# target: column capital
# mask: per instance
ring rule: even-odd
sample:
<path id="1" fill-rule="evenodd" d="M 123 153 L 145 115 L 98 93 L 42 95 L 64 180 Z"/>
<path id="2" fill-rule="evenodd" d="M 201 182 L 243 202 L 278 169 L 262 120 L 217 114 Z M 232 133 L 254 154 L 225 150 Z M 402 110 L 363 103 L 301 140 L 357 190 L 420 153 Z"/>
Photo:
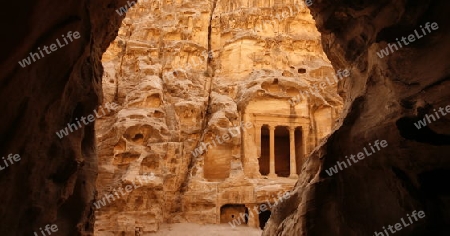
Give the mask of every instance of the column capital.
<path id="1" fill-rule="evenodd" d="M 276 126 L 270 125 L 268 125 L 269 130 L 275 130 Z"/>
<path id="2" fill-rule="evenodd" d="M 296 131 L 294 130 L 298 127 L 294 126 L 289 126 L 289 131 Z"/>

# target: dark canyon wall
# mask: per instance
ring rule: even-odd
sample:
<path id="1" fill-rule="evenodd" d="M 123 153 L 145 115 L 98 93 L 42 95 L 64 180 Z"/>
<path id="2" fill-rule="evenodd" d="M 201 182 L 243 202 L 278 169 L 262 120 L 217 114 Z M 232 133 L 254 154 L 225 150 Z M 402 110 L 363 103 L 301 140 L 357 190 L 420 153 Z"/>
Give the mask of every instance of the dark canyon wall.
<path id="1" fill-rule="evenodd" d="M 91 114 L 101 101 L 102 55 L 116 35 L 122 19 L 114 10 L 126 4 L 126 0 L 89 1 L 85 0 L 53 1 L 47 0 L 27 1 L 9 1 L 2 3 L 2 43 L 0 47 L 0 112 L 0 158 L 16 154 L 20 155 L 20 160 L 6 167 L 2 158 L 0 170 L 0 198 L 2 202 L 0 209 L 0 235 L 31 235 L 40 228 L 53 223 L 57 224 L 59 235 L 76 235 L 80 232 L 92 230 L 90 205 L 95 193 L 94 187 L 97 170 L 95 140 L 93 124 L 84 125 L 76 131 L 60 139 L 55 133 L 76 119 Z M 43 53 L 39 59 L 23 67 L 18 62 L 27 57 L 30 52 L 37 53 L 39 47 Z M 68 31 L 78 31 L 81 37 L 66 44 L 62 35 L 67 36 Z M 45 52 L 43 46 L 56 43 L 58 38 L 62 47 L 47 49 L 50 53 Z"/>
<path id="2" fill-rule="evenodd" d="M 450 45 L 449 2 L 444 0 L 426 1 L 326 1 L 316 0 L 310 8 L 319 30 L 322 34 L 322 41 L 325 51 L 336 68 L 351 68 L 352 78 L 339 85 L 346 102 L 340 127 L 328 139 L 324 145 L 316 150 L 303 167 L 302 173 L 295 189 L 296 195 L 274 212 L 263 235 L 373 235 L 384 231 L 383 227 L 400 223 L 403 217 L 408 224 L 407 214 L 411 215 L 414 210 L 425 212 L 425 217 L 414 223 L 396 231 L 395 235 L 450 235 L 450 186 L 447 182 L 450 178 L 450 115 L 444 110 L 450 103 Z M 386 140 L 388 146 L 368 156 L 330 176 L 326 171 L 339 161 L 344 162 L 347 156 L 354 155 L 373 145 L 376 140 Z M 387 47 L 388 43 L 397 44 L 398 52 L 393 45 L 388 55 L 381 58 L 376 53 Z M 428 21 L 438 23 L 438 29 L 423 32 L 420 26 L 424 27 Z M 407 37 L 412 34 L 413 43 L 398 45 L 396 38 Z M 424 119 L 428 125 L 419 129 L 413 123 Z"/>

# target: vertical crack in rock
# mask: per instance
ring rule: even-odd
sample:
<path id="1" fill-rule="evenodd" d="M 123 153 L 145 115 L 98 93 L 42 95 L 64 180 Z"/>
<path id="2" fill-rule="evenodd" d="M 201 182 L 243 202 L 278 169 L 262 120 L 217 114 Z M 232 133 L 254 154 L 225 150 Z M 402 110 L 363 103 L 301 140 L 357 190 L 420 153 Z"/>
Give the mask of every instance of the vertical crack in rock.
<path id="1" fill-rule="evenodd" d="M 213 56 L 211 43 L 212 27 L 212 22 L 215 10 L 216 10 L 217 2 L 219 0 L 213 0 L 212 3 L 210 16 L 209 20 L 208 31 L 208 38 L 207 61 L 207 73 L 208 77 L 205 78 L 207 79 L 206 83 L 208 91 L 208 101 L 205 107 L 205 111 L 204 116 L 202 127 L 202 134 L 197 145 L 201 145 L 201 142 L 204 138 L 205 131 L 207 130 L 207 126 L 209 118 L 210 110 L 211 96 L 213 81 L 215 73 L 215 69 L 214 60 Z M 191 165 L 193 165 L 195 161 L 191 158 Z"/>
<path id="2" fill-rule="evenodd" d="M 215 74 L 215 70 L 214 59 L 212 51 L 212 44 L 211 40 L 212 30 L 212 22 L 217 3 L 218 0 L 213 0 L 212 3 L 211 11 L 209 20 L 208 31 L 208 36 L 207 67 L 207 72 L 208 78 L 207 76 L 208 94 L 208 102 L 205 108 L 205 116 L 203 127 L 203 132 L 206 128 L 208 115 L 211 112 L 209 112 L 211 100 L 211 94 L 213 82 Z M 201 138 L 200 140 L 204 139 L 203 138 L 203 134 Z"/>
<path id="3" fill-rule="evenodd" d="M 207 66 L 208 72 L 211 71 L 211 78 L 213 78 L 215 74 L 215 66 L 213 58 L 212 48 L 211 44 L 212 26 L 212 22 L 214 14 L 216 9 L 217 3 L 218 0 L 212 0 L 212 7 L 209 21 L 208 32 L 208 42 L 207 61 Z"/>
<path id="4" fill-rule="evenodd" d="M 204 74 L 206 74 L 205 89 L 207 88 L 208 98 L 203 115 L 201 134 L 195 146 L 195 148 L 201 147 L 207 129 L 210 111 L 209 113 L 211 101 L 211 96 L 213 81 L 215 74 L 215 66 L 213 58 L 211 38 L 212 38 L 212 22 L 215 10 L 216 10 L 218 0 L 212 0 L 210 13 L 208 25 L 208 31 L 207 38 L 208 36 L 207 45 L 207 49 L 206 56 L 207 54 L 206 65 L 206 70 Z M 187 172 L 180 192 L 183 194 L 188 190 L 187 188 L 189 181 L 192 176 L 193 167 L 197 161 L 197 157 L 196 157 L 191 154 L 191 158 L 188 167 L 189 172 Z"/>

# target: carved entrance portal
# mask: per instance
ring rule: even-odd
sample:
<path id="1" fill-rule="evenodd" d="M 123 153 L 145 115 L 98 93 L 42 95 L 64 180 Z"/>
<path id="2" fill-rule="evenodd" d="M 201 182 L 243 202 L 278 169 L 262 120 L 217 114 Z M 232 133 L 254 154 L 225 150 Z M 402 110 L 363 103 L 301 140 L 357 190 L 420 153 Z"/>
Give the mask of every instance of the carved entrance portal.
<path id="1" fill-rule="evenodd" d="M 228 223 L 232 222 L 238 218 L 242 218 L 240 220 L 241 224 L 245 224 L 245 226 L 248 222 L 248 208 L 243 204 L 226 204 L 221 207 L 220 212 L 220 223 Z"/>
<path id="2" fill-rule="evenodd" d="M 308 124 L 303 123 L 301 127 L 299 122 L 292 122 L 282 116 L 278 116 L 279 120 L 269 117 L 271 115 L 264 115 L 260 116 L 255 114 L 254 117 L 256 133 L 255 138 L 259 156 L 258 160 L 260 173 L 265 176 L 272 177 L 285 177 L 298 178 L 298 171 L 301 165 L 302 161 L 306 154 L 306 135 L 304 135 L 305 127 Z M 302 120 L 297 118 L 296 120 Z"/>
<path id="3" fill-rule="evenodd" d="M 303 157 L 303 143 L 302 127 L 296 127 L 278 126 L 272 127 L 268 125 L 262 125 L 260 133 L 260 146 L 261 154 L 259 160 L 260 174 L 271 177 L 296 177 L 298 174 L 298 170 Z"/>
<path id="4" fill-rule="evenodd" d="M 271 213 L 271 211 L 269 210 L 265 211 L 264 211 L 259 214 L 259 227 L 262 229 L 264 229 L 265 226 L 270 217 Z"/>

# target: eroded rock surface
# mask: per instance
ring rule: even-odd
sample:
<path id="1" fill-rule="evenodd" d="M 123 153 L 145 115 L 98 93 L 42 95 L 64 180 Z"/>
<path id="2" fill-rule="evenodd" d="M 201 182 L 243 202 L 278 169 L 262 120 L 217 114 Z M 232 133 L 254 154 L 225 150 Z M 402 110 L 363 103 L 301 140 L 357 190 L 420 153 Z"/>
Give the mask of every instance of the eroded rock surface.
<path id="1" fill-rule="evenodd" d="M 306 155 L 331 131 L 342 108 L 342 100 L 337 93 L 336 81 L 347 78 L 334 79 L 335 72 L 322 50 L 319 35 L 309 12 L 303 3 L 295 1 L 282 3 L 267 1 L 186 1 L 182 3 L 169 1 L 142 1 L 129 10 L 117 37 L 103 57 L 105 72 L 103 82 L 105 101 L 120 103 L 120 111 L 97 122 L 99 150 L 99 174 L 97 184 L 100 198 L 126 186 L 126 179 L 139 178 L 148 173 L 155 173 L 155 180 L 99 208 L 96 212 L 95 235 L 125 232 L 131 234 L 157 231 L 161 223 L 189 222 L 214 224 L 227 223 L 243 214 L 240 209 L 253 209 L 268 201 L 273 204 L 278 197 L 293 188 Z M 270 174 L 270 132 L 275 141 L 275 173 Z M 256 212 L 248 218 L 248 226 L 259 227 L 260 221 Z M 291 102 L 301 92 L 307 91 L 323 82 L 322 87 Z M 329 77 L 330 83 L 325 83 L 325 77 Z"/>

